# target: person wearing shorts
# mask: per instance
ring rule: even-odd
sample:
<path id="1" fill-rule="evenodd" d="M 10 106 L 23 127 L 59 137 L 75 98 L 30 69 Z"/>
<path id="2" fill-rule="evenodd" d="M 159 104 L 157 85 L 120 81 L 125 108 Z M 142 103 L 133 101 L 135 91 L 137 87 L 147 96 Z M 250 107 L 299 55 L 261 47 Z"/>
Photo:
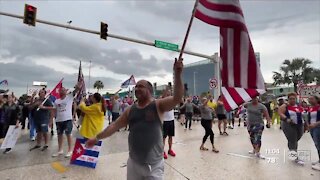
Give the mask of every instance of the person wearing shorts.
<path id="1" fill-rule="evenodd" d="M 219 96 L 217 104 L 217 108 L 216 110 L 218 121 L 218 126 L 220 134 L 221 135 L 228 135 L 227 131 L 226 133 L 227 123 L 227 119 L 226 114 L 225 116 L 226 111 L 224 107 L 223 101 L 222 100 L 222 96 Z M 223 121 L 223 130 L 224 130 L 222 133 L 221 129 L 221 125 Z"/>
<path id="2" fill-rule="evenodd" d="M 78 87 L 76 84 L 75 88 L 76 88 L 74 92 L 72 93 L 67 94 L 67 90 L 63 86 L 60 90 L 60 98 L 55 101 L 54 103 L 56 118 L 56 124 L 58 139 L 58 152 L 52 154 L 52 157 L 56 157 L 62 155 L 63 153 L 62 147 L 63 143 L 63 134 L 65 133 L 67 138 L 68 146 L 68 150 L 66 154 L 65 155 L 66 159 L 72 155 L 72 139 L 71 134 L 73 126 L 73 121 L 72 123 L 73 117 L 72 112 L 73 102 L 74 102 L 73 98 L 76 93 L 78 89 Z"/>
<path id="3" fill-rule="evenodd" d="M 176 156 L 175 152 L 172 150 L 172 146 L 173 138 L 175 134 L 174 117 L 174 111 L 172 108 L 172 110 L 165 112 L 163 118 L 163 139 L 164 149 L 165 147 L 165 141 L 168 136 L 168 143 L 169 147 L 168 154 L 174 157 L 175 156 Z M 166 89 L 163 93 L 162 98 L 163 98 L 167 97 L 171 95 L 171 90 Z M 165 151 L 164 152 L 164 159 L 167 159 L 168 157 Z"/>
<path id="4" fill-rule="evenodd" d="M 45 99 L 46 91 L 44 88 L 39 91 L 39 97 L 38 99 L 34 101 L 33 97 L 34 99 L 35 94 L 33 94 L 31 102 L 31 107 L 34 111 L 34 124 L 36 129 L 37 135 L 37 139 L 36 137 L 37 142 L 35 146 L 29 150 L 31 151 L 37 149 L 41 147 L 41 141 L 43 136 L 45 143 L 46 144 L 42 147 L 42 151 L 45 151 L 48 147 L 48 128 L 49 124 L 52 125 L 52 117 L 50 112 L 52 109 L 52 103 L 48 98 L 42 105 L 42 103 Z"/>

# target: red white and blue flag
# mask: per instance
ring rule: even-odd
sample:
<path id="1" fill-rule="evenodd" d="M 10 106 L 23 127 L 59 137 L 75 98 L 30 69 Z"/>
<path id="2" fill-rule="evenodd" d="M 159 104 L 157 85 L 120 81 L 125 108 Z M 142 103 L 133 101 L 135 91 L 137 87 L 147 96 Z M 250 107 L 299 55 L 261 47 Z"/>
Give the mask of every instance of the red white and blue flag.
<path id="1" fill-rule="evenodd" d="M 218 26 L 220 27 L 220 54 L 222 61 L 222 69 L 221 73 L 222 79 L 222 84 L 221 91 L 224 98 L 224 105 L 227 111 L 229 111 L 236 108 L 243 103 L 249 101 L 254 97 L 265 92 L 265 87 L 264 80 L 262 76 L 260 68 L 256 60 L 252 44 L 248 32 L 239 0 L 199 0 L 195 13 L 195 17 L 211 25 Z"/>
<path id="2" fill-rule="evenodd" d="M 63 79 L 61 79 L 57 85 L 55 87 L 50 93 L 50 95 L 55 97 L 55 99 L 59 99 L 60 97 L 60 91 L 62 87 L 62 83 Z"/>
<path id="3" fill-rule="evenodd" d="M 76 141 L 73 152 L 70 162 L 70 164 L 74 164 L 77 165 L 91 168 L 95 168 L 98 161 L 98 158 L 101 148 L 102 141 L 100 141 L 93 147 L 89 149 L 85 147 L 85 143 L 87 140 L 88 139 L 83 139 L 77 138 Z"/>
<path id="4" fill-rule="evenodd" d="M 3 84 L 7 86 L 8 86 L 8 81 L 6 80 L 2 80 L 4 81 L 0 81 L 0 85 Z"/>
<path id="5" fill-rule="evenodd" d="M 121 84 L 121 88 L 126 88 L 130 85 L 136 85 L 136 83 L 135 79 L 133 75 L 130 75 L 132 76 Z"/>
<path id="6" fill-rule="evenodd" d="M 85 85 L 84 76 L 82 71 L 81 60 L 80 62 L 78 74 L 78 78 L 77 82 L 80 84 L 80 88 L 75 98 L 77 103 L 78 104 L 79 104 L 83 96 L 86 95 L 86 89 Z"/>

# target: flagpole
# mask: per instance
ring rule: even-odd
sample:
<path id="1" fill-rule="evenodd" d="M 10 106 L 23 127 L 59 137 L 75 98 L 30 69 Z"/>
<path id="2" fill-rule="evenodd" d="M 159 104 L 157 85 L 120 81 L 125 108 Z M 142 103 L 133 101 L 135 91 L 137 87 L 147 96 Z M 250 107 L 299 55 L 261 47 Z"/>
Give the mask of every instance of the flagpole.
<path id="1" fill-rule="evenodd" d="M 191 18 L 190 19 L 187 31 L 183 42 L 181 50 L 179 55 L 179 59 L 181 59 L 184 52 L 185 46 L 188 38 L 192 23 L 193 23 L 193 20 L 195 13 L 198 2 L 198 0 L 196 0 L 194 6 Z"/>

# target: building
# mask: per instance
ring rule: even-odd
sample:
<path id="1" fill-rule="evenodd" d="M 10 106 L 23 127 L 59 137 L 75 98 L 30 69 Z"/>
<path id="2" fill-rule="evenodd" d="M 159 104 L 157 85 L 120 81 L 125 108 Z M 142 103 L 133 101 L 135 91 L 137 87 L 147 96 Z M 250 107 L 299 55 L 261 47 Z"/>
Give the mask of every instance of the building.
<path id="1" fill-rule="evenodd" d="M 209 91 L 213 94 L 214 94 L 214 90 L 210 90 L 209 85 L 209 79 L 215 77 L 215 64 L 213 60 L 209 60 L 207 59 L 194 63 L 185 65 L 184 67 L 183 76 L 183 81 L 187 87 L 186 95 L 201 95 L 201 94 Z M 217 90 L 219 89 L 214 89 Z"/>
<path id="2" fill-rule="evenodd" d="M 255 53 L 256 60 L 260 68 L 260 53 L 258 52 Z"/>

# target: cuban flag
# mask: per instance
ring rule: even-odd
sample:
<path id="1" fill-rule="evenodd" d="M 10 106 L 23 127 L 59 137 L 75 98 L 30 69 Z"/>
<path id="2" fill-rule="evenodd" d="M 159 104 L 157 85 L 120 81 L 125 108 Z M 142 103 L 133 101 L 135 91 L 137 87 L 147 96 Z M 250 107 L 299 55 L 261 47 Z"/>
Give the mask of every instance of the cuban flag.
<path id="1" fill-rule="evenodd" d="M 89 149 L 85 147 L 85 141 L 86 143 L 87 139 L 81 139 L 77 138 L 76 141 L 74 148 L 72 158 L 71 156 L 70 164 L 74 164 L 77 165 L 91 168 L 95 168 L 98 160 L 98 158 L 101 148 L 102 141 L 100 141 L 93 147 Z"/>
<path id="2" fill-rule="evenodd" d="M 126 88 L 130 85 L 136 85 L 136 83 L 135 79 L 133 75 L 130 75 L 132 76 L 121 84 L 121 88 Z"/>

